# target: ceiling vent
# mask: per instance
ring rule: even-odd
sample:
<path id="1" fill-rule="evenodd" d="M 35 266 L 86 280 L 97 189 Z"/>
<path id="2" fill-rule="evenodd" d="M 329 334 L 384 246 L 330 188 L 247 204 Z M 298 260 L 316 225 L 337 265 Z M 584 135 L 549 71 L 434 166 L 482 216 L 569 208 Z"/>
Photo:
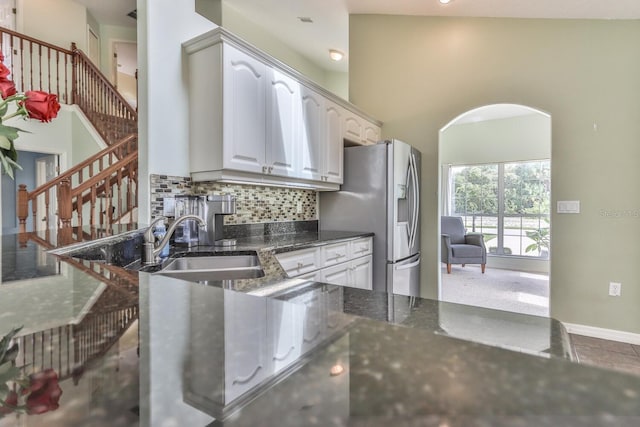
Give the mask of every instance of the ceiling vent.
<path id="1" fill-rule="evenodd" d="M 137 9 L 135 9 L 133 10 L 126 15 L 128 16 L 136 20 L 137 20 Z"/>

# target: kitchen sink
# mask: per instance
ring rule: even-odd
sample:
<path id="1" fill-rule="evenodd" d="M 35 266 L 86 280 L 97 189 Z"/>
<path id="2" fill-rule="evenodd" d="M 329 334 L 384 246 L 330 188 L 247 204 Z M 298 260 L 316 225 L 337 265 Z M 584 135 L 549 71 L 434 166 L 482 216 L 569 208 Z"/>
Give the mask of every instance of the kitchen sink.
<path id="1" fill-rule="evenodd" d="M 241 279 L 249 279 L 263 277 L 264 273 L 261 266 L 257 255 L 230 255 L 226 256 L 218 256 L 184 257 L 173 259 L 156 274 L 177 278 L 187 281 L 202 282 Z"/>

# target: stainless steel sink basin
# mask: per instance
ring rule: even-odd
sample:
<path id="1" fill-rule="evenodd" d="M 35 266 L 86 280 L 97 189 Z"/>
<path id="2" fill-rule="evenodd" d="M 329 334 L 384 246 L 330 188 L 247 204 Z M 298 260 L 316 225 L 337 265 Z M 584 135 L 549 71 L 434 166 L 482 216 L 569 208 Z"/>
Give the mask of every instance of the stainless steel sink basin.
<path id="1" fill-rule="evenodd" d="M 210 256 L 177 258 L 171 261 L 160 271 L 156 273 L 162 275 L 177 278 L 188 281 L 197 282 L 202 282 L 226 280 L 241 279 L 247 279 L 263 277 L 264 273 L 258 259 L 257 255 L 232 255 L 228 256 Z"/>

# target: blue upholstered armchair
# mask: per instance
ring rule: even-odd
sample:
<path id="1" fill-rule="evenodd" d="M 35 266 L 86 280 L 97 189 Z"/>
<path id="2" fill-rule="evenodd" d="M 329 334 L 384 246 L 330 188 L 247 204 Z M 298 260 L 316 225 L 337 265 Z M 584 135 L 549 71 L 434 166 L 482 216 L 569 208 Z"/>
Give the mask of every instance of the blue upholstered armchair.
<path id="1" fill-rule="evenodd" d="M 461 217 L 441 216 L 441 261 L 447 264 L 447 273 L 451 274 L 451 264 L 460 264 L 464 267 L 465 264 L 481 264 L 482 273 L 485 273 L 485 269 L 487 253 L 482 233 L 466 233 L 462 218 Z"/>

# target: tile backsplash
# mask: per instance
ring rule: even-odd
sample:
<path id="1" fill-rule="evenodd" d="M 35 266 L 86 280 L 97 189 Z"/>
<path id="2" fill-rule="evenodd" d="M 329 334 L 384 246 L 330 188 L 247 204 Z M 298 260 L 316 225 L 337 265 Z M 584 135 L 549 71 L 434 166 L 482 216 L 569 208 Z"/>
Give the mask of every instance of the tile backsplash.
<path id="1" fill-rule="evenodd" d="M 224 216 L 224 225 L 247 224 L 292 221 L 304 221 L 317 220 L 317 192 L 312 190 L 297 189 L 238 184 L 228 184 L 216 182 L 192 182 L 190 177 L 182 177 L 152 174 L 150 178 L 152 195 L 151 204 L 152 218 L 163 215 L 163 198 L 183 194 L 227 194 L 236 196 L 237 214 Z"/>

